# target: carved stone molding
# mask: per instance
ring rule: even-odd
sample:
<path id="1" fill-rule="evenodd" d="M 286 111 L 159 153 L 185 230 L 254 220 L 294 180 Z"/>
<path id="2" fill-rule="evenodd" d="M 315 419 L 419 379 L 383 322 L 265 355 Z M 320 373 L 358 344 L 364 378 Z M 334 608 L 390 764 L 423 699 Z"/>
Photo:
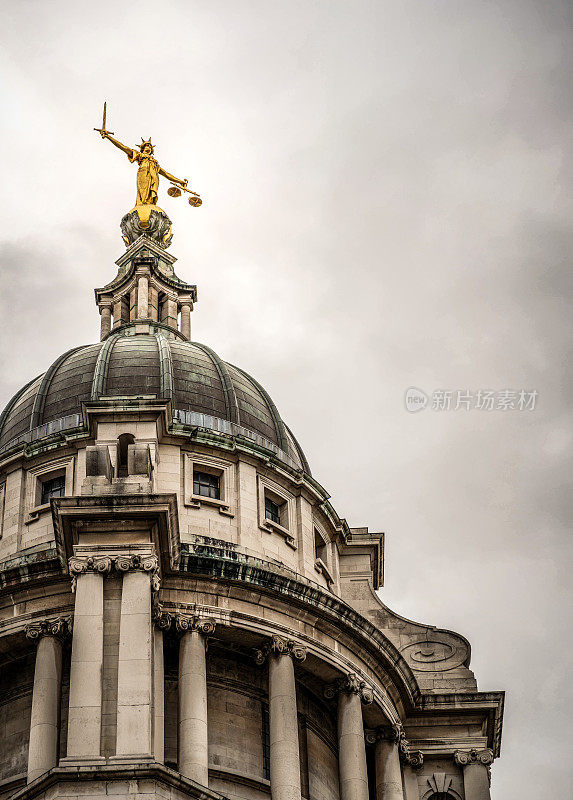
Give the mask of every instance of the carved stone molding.
<path id="1" fill-rule="evenodd" d="M 412 750 L 408 747 L 407 753 L 402 757 L 402 763 L 409 765 L 412 769 L 417 770 L 422 769 L 424 761 L 424 757 L 422 752 L 418 750 Z"/>
<path id="2" fill-rule="evenodd" d="M 109 556 L 95 557 L 80 557 L 74 556 L 69 559 L 69 571 L 73 579 L 73 588 L 75 588 L 76 581 L 78 576 L 89 572 L 94 572 L 104 575 L 110 574 L 114 570 L 121 574 L 131 571 L 139 570 L 150 574 L 153 591 L 158 591 L 160 586 L 158 557 L 151 555 L 142 556 L 137 555 L 122 555 L 114 557 Z"/>
<path id="3" fill-rule="evenodd" d="M 357 694 L 365 705 L 373 703 L 373 692 L 366 682 L 354 673 L 350 673 L 324 688 L 324 695 L 327 699 L 331 699 L 341 694 Z"/>
<path id="4" fill-rule="evenodd" d="M 460 750 L 455 751 L 454 756 L 454 761 L 457 765 L 464 766 L 474 763 L 479 763 L 488 768 L 492 763 L 494 759 L 493 752 L 491 749 L 484 749 L 480 750 L 474 749 L 468 750 L 470 751 Z"/>
<path id="5" fill-rule="evenodd" d="M 412 750 L 406 737 L 402 722 L 380 726 L 375 729 L 365 730 L 365 737 L 366 743 L 371 745 L 379 741 L 386 741 L 397 745 L 400 759 L 403 764 L 407 764 L 414 769 L 420 769 L 423 765 L 423 754 L 419 751 Z"/>
<path id="6" fill-rule="evenodd" d="M 52 636 L 64 640 L 72 631 L 72 616 L 63 616 L 61 617 L 44 620 L 32 623 L 26 627 L 26 637 L 32 640 L 36 641 L 45 636 Z"/>
<path id="7" fill-rule="evenodd" d="M 212 619 L 178 612 L 169 612 L 165 610 L 159 602 L 153 605 L 152 613 L 152 617 L 155 624 L 160 630 L 175 630 L 178 634 L 183 634 L 190 631 L 197 631 L 206 636 L 215 633 L 216 621 Z"/>
<path id="8" fill-rule="evenodd" d="M 270 639 L 263 644 L 260 648 L 255 648 L 253 652 L 255 662 L 259 665 L 263 665 L 270 655 L 287 655 L 291 657 L 296 661 L 303 662 L 306 658 L 307 651 L 305 647 L 292 640 L 286 639 L 277 635 L 273 635 Z"/>

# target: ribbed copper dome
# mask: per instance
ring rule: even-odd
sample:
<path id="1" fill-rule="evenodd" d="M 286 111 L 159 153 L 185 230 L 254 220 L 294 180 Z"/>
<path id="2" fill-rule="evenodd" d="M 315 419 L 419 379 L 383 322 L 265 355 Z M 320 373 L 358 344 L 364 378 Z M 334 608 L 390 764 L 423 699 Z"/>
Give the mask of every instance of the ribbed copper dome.
<path id="1" fill-rule="evenodd" d="M 171 401 L 174 417 L 181 422 L 233 434 L 256 436 L 259 444 L 280 449 L 296 466 L 309 471 L 306 459 L 294 437 L 281 418 L 272 400 L 260 384 L 242 370 L 223 361 L 207 345 L 168 338 L 161 333 L 128 335 L 120 332 L 101 342 L 73 349 L 59 357 L 46 372 L 25 386 L 14 396 L 0 416 L 0 453 L 21 442 L 36 440 L 73 426 L 66 421 L 81 413 L 81 402 L 106 398 L 144 396 Z"/>

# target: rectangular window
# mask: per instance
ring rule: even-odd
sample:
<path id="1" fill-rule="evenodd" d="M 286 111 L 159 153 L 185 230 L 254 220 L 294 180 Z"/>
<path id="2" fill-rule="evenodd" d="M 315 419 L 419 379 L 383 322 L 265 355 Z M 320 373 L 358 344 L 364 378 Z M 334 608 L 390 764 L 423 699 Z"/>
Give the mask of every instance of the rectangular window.
<path id="1" fill-rule="evenodd" d="M 265 496 L 265 518 L 268 519 L 276 524 L 281 524 L 280 506 L 272 500 L 267 496 Z"/>
<path id="2" fill-rule="evenodd" d="M 193 476 L 193 495 L 200 496 L 216 499 L 220 499 L 220 476 L 198 471 L 194 471 Z"/>
<path id="3" fill-rule="evenodd" d="M 270 734 L 269 711 L 267 707 L 263 706 L 262 709 L 262 750 L 263 778 L 270 781 Z"/>
<path id="4" fill-rule="evenodd" d="M 65 495 L 65 474 L 48 480 L 42 481 L 41 486 L 41 505 L 49 504 L 51 498 L 62 497 Z"/>

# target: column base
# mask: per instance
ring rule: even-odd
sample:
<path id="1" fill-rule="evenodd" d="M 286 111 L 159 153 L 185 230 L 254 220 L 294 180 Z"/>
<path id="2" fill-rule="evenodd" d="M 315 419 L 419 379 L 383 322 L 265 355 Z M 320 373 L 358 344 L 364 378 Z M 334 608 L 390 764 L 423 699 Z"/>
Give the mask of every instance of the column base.
<path id="1" fill-rule="evenodd" d="M 129 754 L 125 755 L 117 755 L 109 756 L 106 762 L 111 765 L 136 764 L 143 764 L 156 763 L 155 757 L 150 754 Z"/>
<path id="2" fill-rule="evenodd" d="M 102 756 L 86 756 L 82 757 L 74 756 L 61 758 L 58 763 L 58 766 L 65 767 L 71 767 L 96 766 L 105 765 L 107 762 L 106 758 Z"/>

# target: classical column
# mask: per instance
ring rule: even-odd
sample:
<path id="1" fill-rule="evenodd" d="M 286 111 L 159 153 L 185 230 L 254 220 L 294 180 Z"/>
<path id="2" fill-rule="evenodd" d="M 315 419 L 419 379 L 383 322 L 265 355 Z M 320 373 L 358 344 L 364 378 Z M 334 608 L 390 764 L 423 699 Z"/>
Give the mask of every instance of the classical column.
<path id="1" fill-rule="evenodd" d="M 463 767 L 463 775 L 465 800 L 490 800 L 489 773 L 489 768 L 493 760 L 493 751 L 489 749 L 478 750 L 474 749 L 467 751 L 458 750 L 454 754 L 454 760 L 456 764 Z"/>
<path id="2" fill-rule="evenodd" d="M 122 323 L 122 302 L 121 297 L 114 302 L 113 307 L 113 328 L 115 329 L 119 327 Z"/>
<path id="3" fill-rule="evenodd" d="M 419 791 L 418 780 L 416 772 L 423 766 L 423 754 L 419 751 L 415 751 L 408 749 L 408 752 L 403 761 L 404 792 L 405 800 L 419 800 Z"/>
<path id="4" fill-rule="evenodd" d="M 193 305 L 191 301 L 187 302 L 181 302 L 181 332 L 184 337 L 189 341 L 191 337 L 191 313 Z"/>
<path id="5" fill-rule="evenodd" d="M 130 322 L 134 321 L 137 316 L 137 288 L 135 287 L 130 291 L 129 298 L 129 318 Z"/>
<path id="6" fill-rule="evenodd" d="M 152 580 L 158 589 L 158 562 L 156 556 L 134 555 L 116 558 L 115 569 L 123 574 L 120 625 L 118 668 L 116 757 L 138 756 L 152 758 L 153 754 L 152 732 L 153 684 L 153 652 L 151 610 Z"/>
<path id="7" fill-rule="evenodd" d="M 212 621 L 183 615 L 175 615 L 175 629 L 181 633 L 179 664 L 179 691 L 178 768 L 180 773 L 208 788 L 208 730 L 207 707 L 206 658 L 206 635 L 214 631 L 215 626 Z"/>
<path id="8" fill-rule="evenodd" d="M 158 629 L 154 629 L 153 634 L 153 701 L 154 715 L 153 748 L 154 758 L 156 762 L 163 763 L 164 759 L 164 711 L 165 705 L 164 680 L 163 630 Z"/>
<path id="9" fill-rule="evenodd" d="M 100 308 L 101 321 L 100 330 L 100 339 L 103 340 L 109 333 L 111 329 L 112 320 L 111 319 L 111 305 L 101 305 Z"/>
<path id="10" fill-rule="evenodd" d="M 147 275 L 139 275 L 138 280 L 137 305 L 137 319 L 147 319 L 149 314 L 149 281 Z"/>
<path id="11" fill-rule="evenodd" d="M 294 667 L 294 660 L 303 662 L 306 656 L 306 649 L 290 640 L 274 635 L 271 640 L 255 653 L 258 664 L 263 663 L 268 658 L 269 714 L 271 800 L 300 800 L 301 793 L 297 703 Z"/>
<path id="12" fill-rule="evenodd" d="M 153 321 L 158 322 L 158 290 L 150 284 L 149 289 L 149 301 L 150 317 Z"/>
<path id="13" fill-rule="evenodd" d="M 401 724 L 379 726 L 375 731 L 367 733 L 366 738 L 369 743 L 374 742 L 375 766 L 376 800 L 403 800 L 402 778 L 399 743 L 404 740 L 404 734 Z"/>
<path id="14" fill-rule="evenodd" d="M 74 625 L 71 655 L 67 759 L 91 760 L 100 758 L 100 747 L 102 704 L 103 628 L 103 576 L 110 571 L 112 564 L 110 558 L 79 558 L 73 557 L 68 564 L 75 583 L 75 594 Z"/>
<path id="15" fill-rule="evenodd" d="M 178 329 L 177 321 L 177 302 L 176 298 L 167 297 L 165 301 L 165 317 L 163 321 L 166 325 L 176 330 Z"/>
<path id="16" fill-rule="evenodd" d="M 338 730 L 340 790 L 341 800 L 368 800 L 369 795 L 366 763 L 365 742 L 361 703 L 370 704 L 374 698 L 365 681 L 352 673 L 325 689 L 325 696 L 330 699 L 338 694 Z"/>
<path id="17" fill-rule="evenodd" d="M 58 757 L 60 711 L 61 694 L 62 640 L 71 628 L 71 618 L 61 618 L 34 623 L 27 627 L 26 632 L 27 637 L 38 642 L 35 665 L 28 756 L 27 782 L 30 782 L 57 765 Z"/>

